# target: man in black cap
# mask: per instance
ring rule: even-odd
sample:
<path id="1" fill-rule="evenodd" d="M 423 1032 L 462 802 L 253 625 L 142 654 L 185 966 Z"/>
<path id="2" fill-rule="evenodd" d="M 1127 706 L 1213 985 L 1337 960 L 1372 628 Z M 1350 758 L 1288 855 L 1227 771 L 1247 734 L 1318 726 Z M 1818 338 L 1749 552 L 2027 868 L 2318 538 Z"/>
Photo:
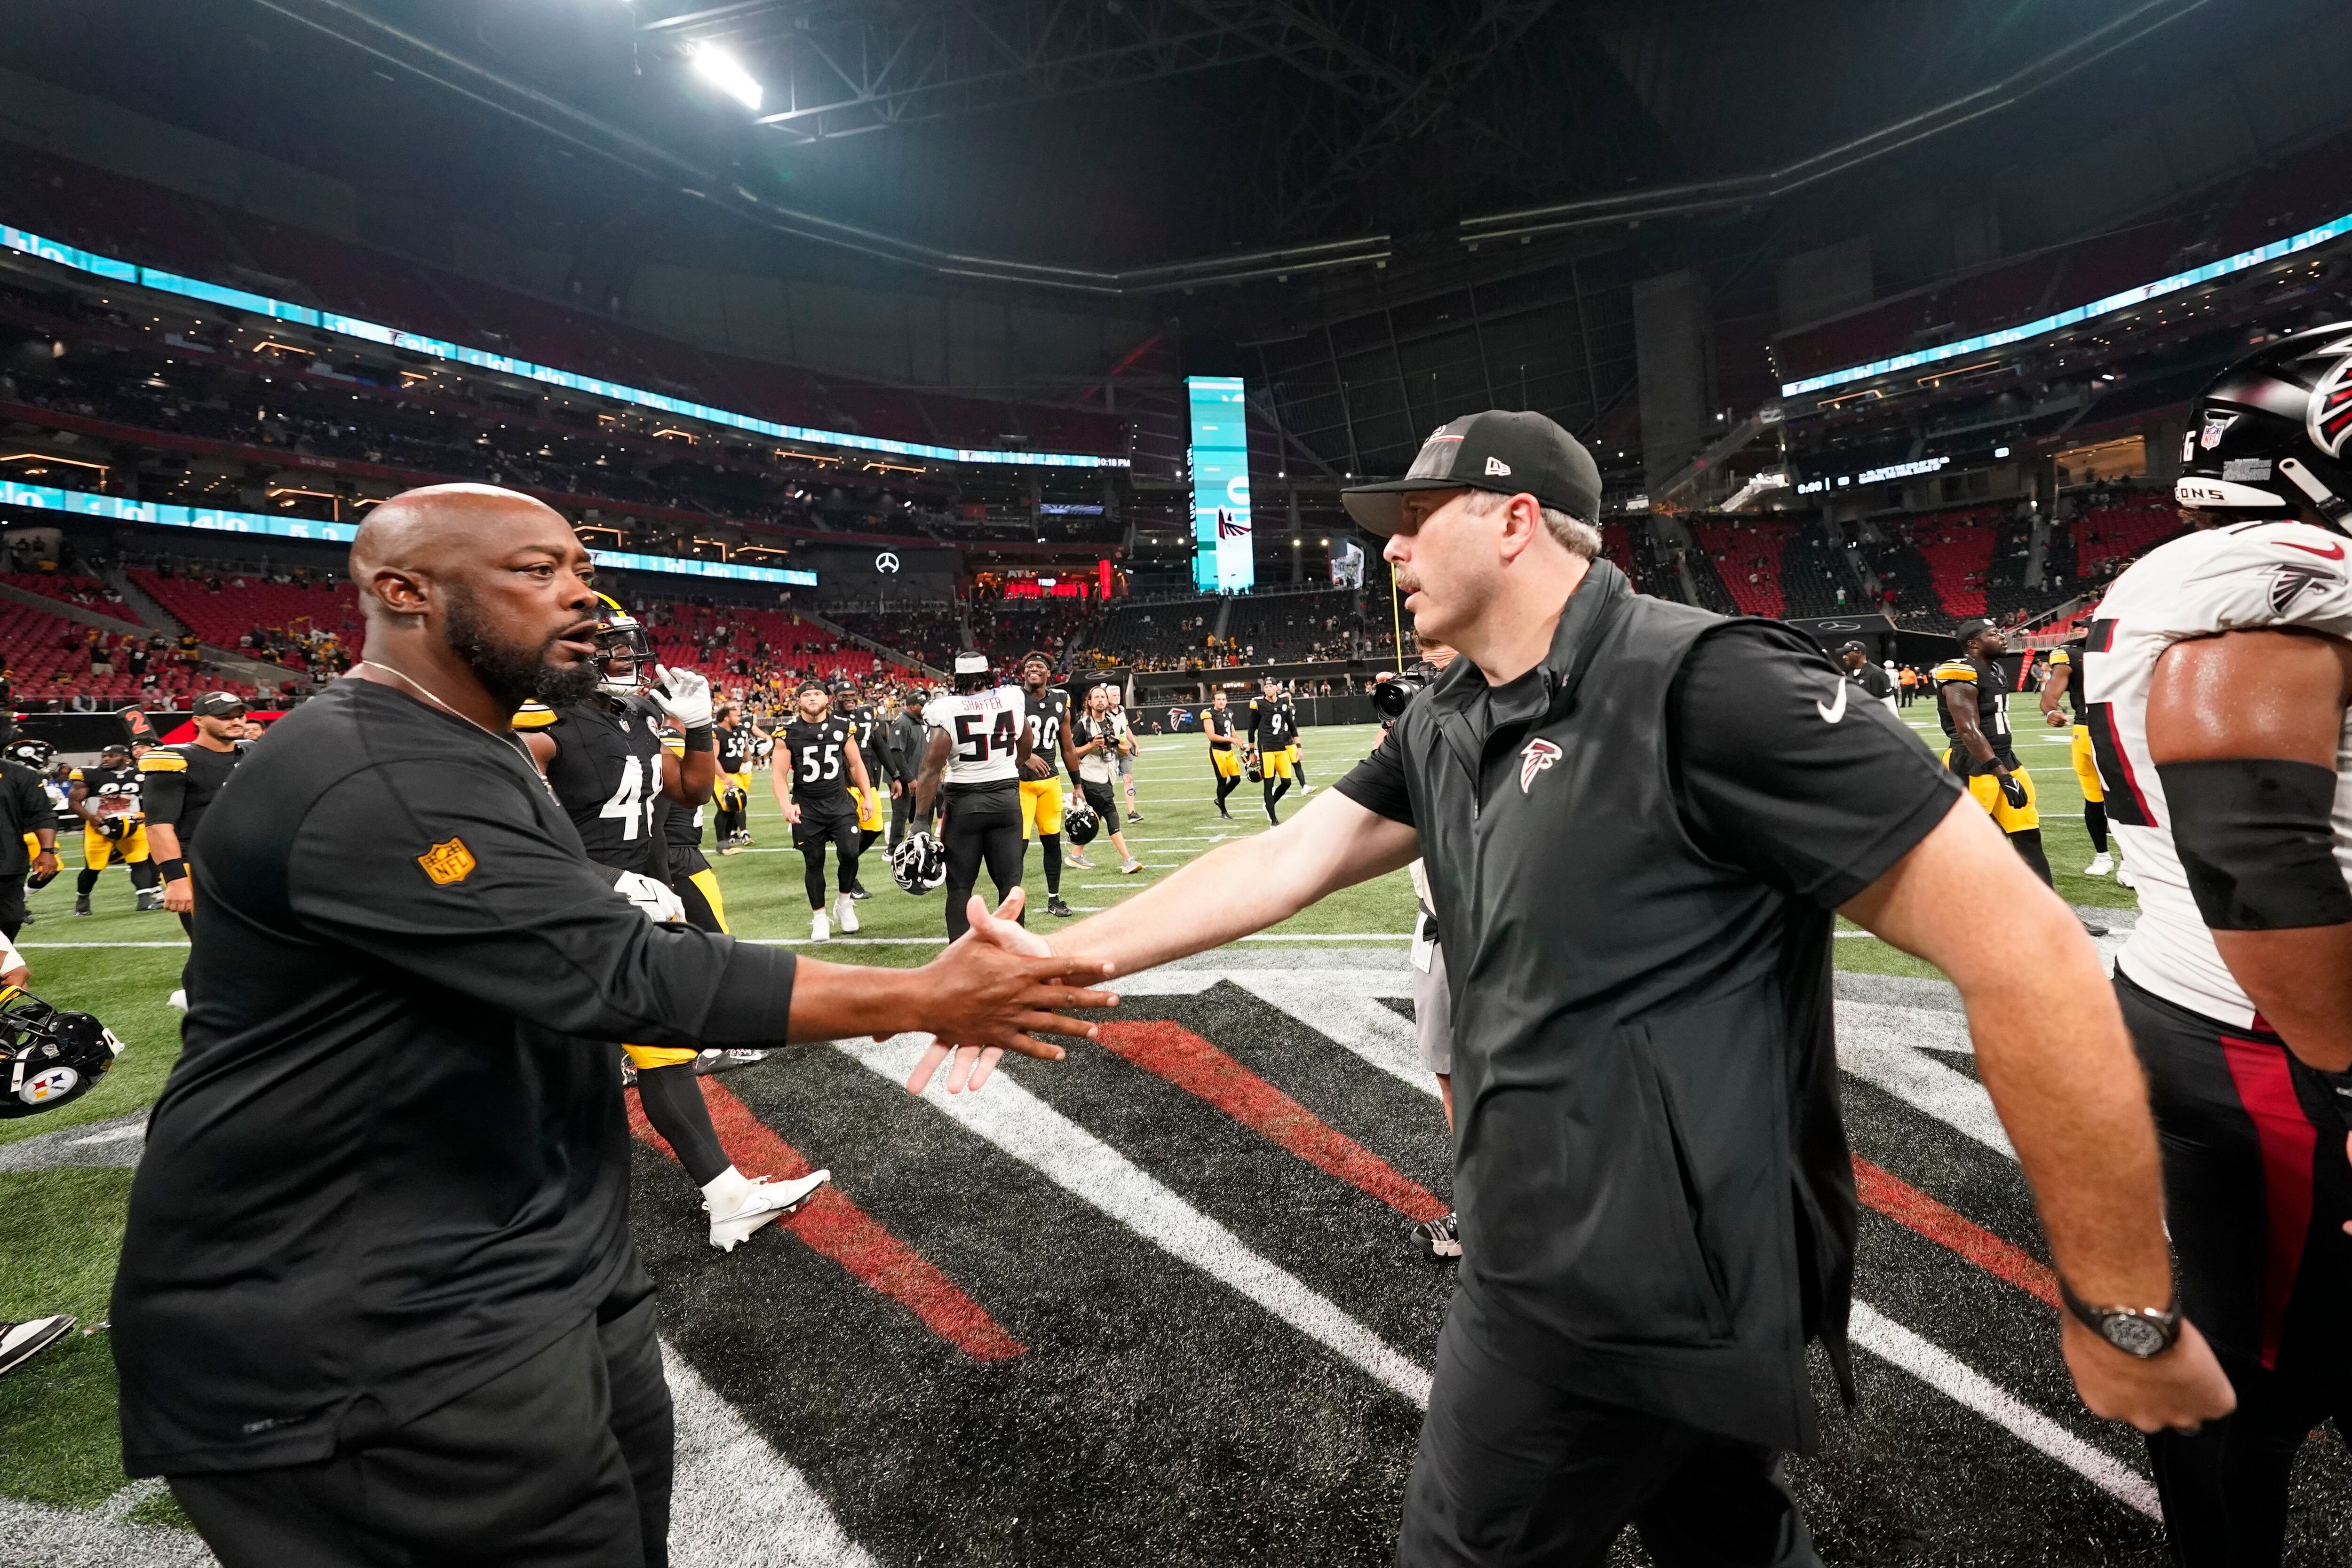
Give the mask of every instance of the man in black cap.
<path id="1" fill-rule="evenodd" d="M 51 752 L 47 743 L 25 737 L 6 740 L 5 752 L 0 752 L 0 935 L 13 941 L 27 919 L 25 898 L 28 874 L 48 880 L 58 874 L 59 865 L 55 846 L 57 815 L 41 777 Z"/>
<path id="2" fill-rule="evenodd" d="M 2203 1339 L 2173 1311 L 2155 1136 L 2133 1052 L 2091 943 L 1936 761 L 1793 629 L 1641 596 L 1599 552 L 1597 467 L 1580 444 L 1542 415 L 1496 412 L 1454 421 L 1430 438 L 1404 480 L 1347 492 L 1353 518 L 1379 535 L 1419 634 L 1452 644 L 1460 657 L 1403 711 L 1387 742 L 1283 825 L 1203 856 L 1114 909 L 1052 935 L 1050 948 L 1133 971 L 1233 941 L 1423 854 L 1448 971 L 1461 1267 L 1403 1511 L 1402 1564 L 1598 1562 L 1630 1521 L 1661 1565 L 1817 1563 L 1778 1456 L 1817 1441 L 1804 1346 L 1819 1337 L 1843 1383 L 1857 1207 L 1837 1097 L 1830 957 L 1837 914 L 1945 969 L 1967 1003 L 1980 1073 L 2037 1195 L 2056 1269 L 2080 1297 L 2152 1325 L 2131 1352 L 2069 1318 L 2063 1349 L 2087 1405 L 2147 1429 L 2194 1426 L 2231 1408 L 2230 1389 Z M 1049 943 L 989 920 L 992 939 Z"/>
<path id="3" fill-rule="evenodd" d="M 163 882 L 163 904 L 193 936 L 194 883 L 187 864 L 201 821 L 243 757 L 247 704 L 232 693 L 217 691 L 201 695 L 193 706 L 192 724 L 196 735 L 189 741 L 154 747 L 137 758 L 151 851 Z M 184 975 L 183 986 L 170 998 L 171 1005 L 185 1009 Z"/>
<path id="4" fill-rule="evenodd" d="M 1960 655 L 1937 665 L 1932 677 L 1937 686 L 1938 716 L 1948 742 L 1943 760 L 2044 884 L 2054 884 L 2042 842 L 2033 779 L 2018 758 L 2007 713 L 2008 695 L 2019 685 L 2019 674 L 2007 661 L 2006 635 L 1988 618 L 1964 620 L 1955 633 L 1960 646 Z M 2089 926 L 2092 935 L 2105 935 L 2105 927 Z"/>
<path id="5" fill-rule="evenodd" d="M 1839 649 L 1839 659 L 1850 681 L 1858 686 L 1870 697 L 1882 703 L 1891 714 L 1895 712 L 1895 683 L 1886 671 L 1870 658 L 1867 650 L 1860 641 L 1849 641 Z"/>

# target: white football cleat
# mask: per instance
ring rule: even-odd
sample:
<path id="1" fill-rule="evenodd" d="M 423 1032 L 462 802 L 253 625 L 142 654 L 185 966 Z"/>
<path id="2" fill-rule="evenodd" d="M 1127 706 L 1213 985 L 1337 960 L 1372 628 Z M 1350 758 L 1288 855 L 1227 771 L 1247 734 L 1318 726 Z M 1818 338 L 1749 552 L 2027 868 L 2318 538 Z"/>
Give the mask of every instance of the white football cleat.
<path id="1" fill-rule="evenodd" d="M 833 919 L 842 933 L 856 935 L 861 927 L 851 895 L 844 893 L 835 901 Z"/>
<path id="2" fill-rule="evenodd" d="M 2085 866 L 2082 874 L 2088 876 L 2103 876 L 2110 874 L 2115 868 L 2113 860 L 2107 852 L 2103 851 L 2096 853 L 2091 862 Z"/>
<path id="3" fill-rule="evenodd" d="M 761 1227 L 793 1211 L 830 1179 L 830 1170 L 818 1170 L 803 1177 L 782 1180 L 743 1177 L 730 1170 L 731 1183 L 724 1176 L 711 1186 L 725 1184 L 733 1189 L 719 1197 L 707 1197 L 704 1207 L 710 1216 L 709 1238 L 712 1247 L 730 1252 Z"/>
<path id="4" fill-rule="evenodd" d="M 2114 873 L 2116 885 L 2128 889 L 2137 887 L 2137 880 L 2127 865 L 2118 865 Z"/>
<path id="5" fill-rule="evenodd" d="M 820 910 L 812 914 L 810 941 L 819 943 L 830 941 L 831 933 L 827 914 Z"/>
<path id="6" fill-rule="evenodd" d="M 184 988 L 174 989 L 167 999 L 167 1005 L 175 1009 L 184 1012 L 188 1011 L 188 1003 Z"/>

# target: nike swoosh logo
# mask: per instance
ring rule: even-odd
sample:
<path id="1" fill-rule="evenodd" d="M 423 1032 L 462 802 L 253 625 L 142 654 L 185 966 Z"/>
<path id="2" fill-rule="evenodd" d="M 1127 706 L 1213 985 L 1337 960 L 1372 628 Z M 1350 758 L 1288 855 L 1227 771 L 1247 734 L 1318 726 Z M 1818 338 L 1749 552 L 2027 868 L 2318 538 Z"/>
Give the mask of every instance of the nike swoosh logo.
<path id="1" fill-rule="evenodd" d="M 1848 694 L 1851 688 L 1851 683 L 1841 678 L 1838 683 L 1836 695 L 1832 704 L 1816 703 L 1817 711 L 1825 723 L 1835 725 L 1841 721 L 1845 712 Z"/>
<path id="2" fill-rule="evenodd" d="M 2346 551 L 2342 544 L 2334 544 L 2325 549 L 2295 543 L 2292 541 L 2281 540 L 2275 542 L 2329 559 L 2345 559 Z"/>

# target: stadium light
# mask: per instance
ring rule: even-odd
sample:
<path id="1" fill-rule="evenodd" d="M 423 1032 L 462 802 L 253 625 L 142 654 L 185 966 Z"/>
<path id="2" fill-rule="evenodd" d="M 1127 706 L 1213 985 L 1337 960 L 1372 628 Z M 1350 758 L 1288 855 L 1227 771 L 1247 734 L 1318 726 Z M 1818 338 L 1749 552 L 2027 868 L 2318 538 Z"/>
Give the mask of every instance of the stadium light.
<path id="1" fill-rule="evenodd" d="M 708 43 L 696 46 L 691 56 L 693 68 L 697 75 L 743 104 L 747 110 L 756 113 L 762 106 L 763 89 L 732 54 L 721 47 Z"/>

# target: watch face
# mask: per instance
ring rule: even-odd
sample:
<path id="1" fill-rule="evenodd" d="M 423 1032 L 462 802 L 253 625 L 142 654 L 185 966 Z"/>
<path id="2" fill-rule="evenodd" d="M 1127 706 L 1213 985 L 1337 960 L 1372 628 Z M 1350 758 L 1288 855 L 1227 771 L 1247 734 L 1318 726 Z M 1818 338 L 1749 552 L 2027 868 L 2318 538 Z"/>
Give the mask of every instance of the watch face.
<path id="1" fill-rule="evenodd" d="M 2105 1318 L 2102 1326 L 2103 1334 L 2115 1347 L 2135 1357 L 2147 1358 L 2156 1355 L 2167 1347 L 2168 1338 L 2161 1325 L 2148 1318 L 2125 1313 L 2115 1313 Z"/>

